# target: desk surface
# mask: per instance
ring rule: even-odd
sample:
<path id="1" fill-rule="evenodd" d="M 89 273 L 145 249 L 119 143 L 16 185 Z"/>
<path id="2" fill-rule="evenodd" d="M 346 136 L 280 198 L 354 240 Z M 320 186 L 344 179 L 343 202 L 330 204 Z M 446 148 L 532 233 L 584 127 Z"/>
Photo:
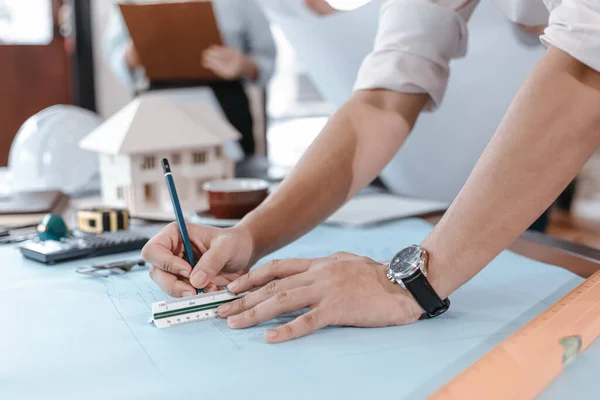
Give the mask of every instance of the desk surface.
<path id="1" fill-rule="evenodd" d="M 584 278 L 589 277 L 600 269 L 600 250 L 570 242 L 533 231 L 527 231 L 516 240 L 509 248 L 513 252 L 534 260 L 564 268 Z M 441 218 L 441 214 L 437 214 L 422 218 L 431 223 L 436 224 Z"/>
<path id="2" fill-rule="evenodd" d="M 504 339 L 581 281 L 570 273 L 505 252 L 480 274 L 453 295 L 451 311 L 442 317 L 408 326 L 372 329 L 328 328 L 299 340 L 276 346 L 265 345 L 261 334 L 274 323 L 285 322 L 286 318 L 243 331 L 232 331 L 220 320 L 160 330 L 148 325 L 149 303 L 165 298 L 144 272 L 102 279 L 87 278 L 74 273 L 74 268 L 91 260 L 48 267 L 22 259 L 12 246 L 0 247 L 0 257 L 4 264 L 0 270 L 0 320 L 4 323 L 0 345 L 0 398 L 80 398 L 83 392 L 87 398 L 165 398 L 189 394 L 193 390 L 204 396 L 259 398 L 356 398 L 388 396 L 394 392 L 396 398 L 423 398 Z M 312 257 L 330 254 L 334 250 L 352 251 L 380 260 L 398 248 L 422 240 L 432 227 L 415 219 L 368 229 L 346 229 L 320 227 L 290 246 L 275 253 L 273 257 Z M 593 345 L 539 398 L 584 398 L 600 388 L 597 379 L 589 380 L 592 371 L 600 371 L 600 345 Z M 524 237 L 514 244 L 524 253 L 549 257 L 584 275 L 597 269 L 591 250 L 537 237 Z M 140 256 L 133 252 L 127 258 Z"/>

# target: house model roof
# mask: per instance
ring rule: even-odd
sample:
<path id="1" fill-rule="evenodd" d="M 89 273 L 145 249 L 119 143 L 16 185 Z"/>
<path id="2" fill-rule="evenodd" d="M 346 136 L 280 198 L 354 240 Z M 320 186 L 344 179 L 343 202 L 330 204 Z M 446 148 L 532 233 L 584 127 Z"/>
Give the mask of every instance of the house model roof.
<path id="1" fill-rule="evenodd" d="M 231 140 L 240 139 L 240 134 L 230 123 L 219 115 L 210 105 L 199 102 L 179 102 L 172 100 L 165 96 L 150 94 L 135 99 L 93 131 L 79 143 L 81 148 L 107 154 L 128 154 L 170 150 L 179 150 L 200 147 L 217 146 Z"/>

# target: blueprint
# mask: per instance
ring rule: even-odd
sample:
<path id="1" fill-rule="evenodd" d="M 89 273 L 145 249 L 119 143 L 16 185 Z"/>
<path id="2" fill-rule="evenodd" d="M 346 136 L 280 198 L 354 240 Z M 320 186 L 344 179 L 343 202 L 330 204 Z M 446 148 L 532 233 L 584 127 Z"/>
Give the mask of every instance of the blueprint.
<path id="1" fill-rule="evenodd" d="M 151 302 L 167 299 L 143 271 L 101 278 L 87 277 L 74 272 L 76 267 L 90 264 L 89 260 L 49 266 L 24 260 L 14 247 L 1 247 L 0 255 L 0 399 L 55 398 L 124 398 L 164 399 L 177 397 L 267 399 L 346 398 L 399 398 L 417 399 L 426 397 L 582 281 L 566 270 L 526 259 L 506 251 L 479 274 L 451 296 L 452 308 L 441 317 L 401 327 L 371 328 L 328 327 L 298 340 L 275 345 L 263 342 L 264 330 L 293 318 L 288 316 L 245 330 L 230 330 L 224 320 L 216 319 L 159 330 L 148 323 Z M 380 261 L 389 260 L 401 247 L 420 242 L 430 231 L 432 226 L 420 220 L 404 220 L 369 228 L 344 229 L 328 226 L 319 227 L 293 244 L 273 254 L 269 258 L 326 256 L 340 250 L 354 252 Z M 122 259 L 123 255 L 94 260 L 100 262 Z M 557 380 L 557 390 L 569 386 Z M 132 253 L 125 256 L 136 259 L 140 254 Z"/>

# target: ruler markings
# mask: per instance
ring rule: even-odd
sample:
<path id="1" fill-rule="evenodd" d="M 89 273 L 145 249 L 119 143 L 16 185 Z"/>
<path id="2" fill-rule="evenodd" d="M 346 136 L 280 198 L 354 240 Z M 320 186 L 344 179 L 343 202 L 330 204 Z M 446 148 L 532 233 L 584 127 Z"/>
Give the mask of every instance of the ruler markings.
<path id="1" fill-rule="evenodd" d="M 217 315 L 216 308 L 220 305 L 234 300 L 242 296 L 233 294 L 227 290 L 215 292 L 210 292 L 188 297 L 187 298 L 156 302 L 152 304 L 152 321 L 157 327 L 162 328 L 169 327 L 185 323 L 194 322 L 216 317 Z"/>
<path id="2" fill-rule="evenodd" d="M 498 399 L 525 399 L 535 397 L 562 371 L 566 362 L 570 361 L 581 351 L 591 344 L 600 333 L 600 271 L 566 295 L 561 299 L 466 369 L 434 394 L 431 399 L 454 399 L 475 398 Z"/>

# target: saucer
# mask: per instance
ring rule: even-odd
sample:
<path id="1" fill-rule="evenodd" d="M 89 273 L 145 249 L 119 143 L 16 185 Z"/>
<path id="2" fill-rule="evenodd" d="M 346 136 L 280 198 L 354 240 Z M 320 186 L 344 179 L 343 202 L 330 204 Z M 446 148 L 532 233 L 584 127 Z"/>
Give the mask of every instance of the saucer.
<path id="1" fill-rule="evenodd" d="M 219 227 L 229 227 L 233 226 L 238 223 L 241 219 L 220 219 L 215 217 L 211 215 L 209 211 L 204 211 L 202 212 L 198 212 L 194 214 L 191 219 L 191 222 L 203 225 Z"/>

